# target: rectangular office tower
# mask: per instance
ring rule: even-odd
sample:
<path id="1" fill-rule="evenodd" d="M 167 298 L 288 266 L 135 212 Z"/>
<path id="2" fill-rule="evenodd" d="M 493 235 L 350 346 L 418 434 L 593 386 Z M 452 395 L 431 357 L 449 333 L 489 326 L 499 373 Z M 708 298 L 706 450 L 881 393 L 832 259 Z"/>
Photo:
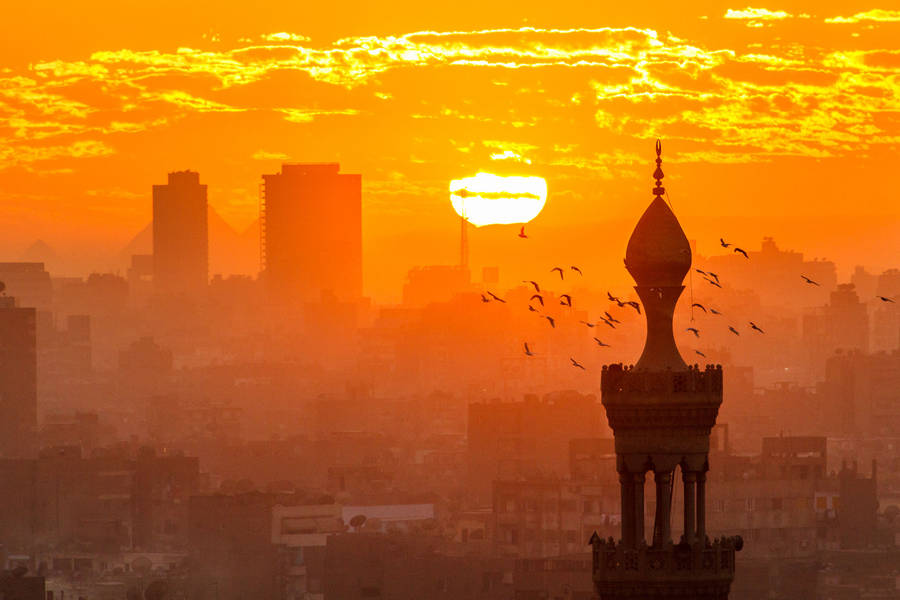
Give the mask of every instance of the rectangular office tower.
<path id="1" fill-rule="evenodd" d="M 362 281 L 361 174 L 341 174 L 338 163 L 317 164 L 283 164 L 281 173 L 263 176 L 260 213 L 263 273 L 273 300 L 283 303 L 320 300 L 326 295 L 341 301 L 355 301 L 362 296 Z"/>
<path id="2" fill-rule="evenodd" d="M 191 171 L 169 172 L 167 185 L 153 185 L 153 266 L 154 288 L 157 293 L 194 295 L 206 289 L 208 281 L 208 229 L 207 186 L 199 183 L 199 174 Z"/>
<path id="3" fill-rule="evenodd" d="M 2 296 L 0 300 L 0 458 L 33 458 L 36 454 L 37 423 L 36 408 L 37 404 L 36 349 L 35 309 L 17 307 L 14 297 Z"/>

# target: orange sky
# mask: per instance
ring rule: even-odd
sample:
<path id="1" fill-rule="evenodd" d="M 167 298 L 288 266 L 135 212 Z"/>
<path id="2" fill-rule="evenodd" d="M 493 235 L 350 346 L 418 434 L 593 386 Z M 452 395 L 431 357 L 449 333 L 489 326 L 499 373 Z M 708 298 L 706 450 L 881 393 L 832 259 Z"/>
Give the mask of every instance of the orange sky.
<path id="1" fill-rule="evenodd" d="M 763 235 L 774 234 L 782 246 L 838 261 L 842 275 L 859 262 L 878 270 L 897 265 L 900 248 L 900 200 L 896 180 L 900 131 L 900 10 L 853 2 L 721 3 L 478 2 L 432 3 L 412 2 L 272 3 L 169 1 L 142 3 L 97 0 L 74 3 L 37 1 L 6 4 L 0 26 L 0 254 L 11 260 L 39 237 L 70 258 L 69 269 L 120 267 L 111 258 L 150 220 L 150 185 L 164 182 L 166 171 L 194 168 L 209 187 L 209 203 L 239 231 L 256 219 L 259 175 L 277 171 L 281 161 L 341 161 L 343 171 L 363 173 L 366 290 L 377 297 L 395 297 L 409 265 L 454 262 L 458 225 L 447 195 L 448 181 L 481 171 L 546 177 L 549 193 L 545 209 L 531 225 L 530 247 L 512 246 L 517 228 L 483 228 L 472 234 L 473 265 L 498 264 L 514 279 L 528 262 L 566 260 L 620 269 L 626 235 L 650 199 L 654 138 L 664 138 L 665 186 L 688 234 L 708 254 L 721 234 L 755 248 Z"/>

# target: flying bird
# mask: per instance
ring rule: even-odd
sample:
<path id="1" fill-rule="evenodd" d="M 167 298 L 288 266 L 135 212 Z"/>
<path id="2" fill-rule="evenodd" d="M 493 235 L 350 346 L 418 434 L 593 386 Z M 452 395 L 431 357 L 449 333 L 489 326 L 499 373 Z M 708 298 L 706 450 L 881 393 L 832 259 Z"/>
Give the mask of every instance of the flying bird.
<path id="1" fill-rule="evenodd" d="M 732 243 L 727 243 L 723 238 L 720 238 L 720 243 L 723 248 L 727 248 L 732 245 L 730 244 Z"/>
<path id="2" fill-rule="evenodd" d="M 569 357 L 571 362 L 574 367 L 579 368 L 586 371 L 585 367 L 578 362 L 573 358 Z"/>
<path id="3" fill-rule="evenodd" d="M 545 316 L 545 317 L 548 321 L 553 329 L 554 327 L 555 329 L 555 320 L 550 316 Z"/>
<path id="4" fill-rule="evenodd" d="M 620 302 L 619 298 L 615 296 L 614 296 L 609 292 L 607 292 L 608 298 L 610 301 L 615 302 Z"/>
<path id="5" fill-rule="evenodd" d="M 493 299 L 502 303 L 506 303 L 507 302 L 503 299 L 497 296 L 493 293 L 489 291 L 486 293 L 493 298 Z"/>
<path id="6" fill-rule="evenodd" d="M 556 268 L 551 269 L 551 273 L 557 270 L 562 281 L 564 278 L 564 272 L 562 268 L 560 267 L 554 267 Z"/>
<path id="7" fill-rule="evenodd" d="M 707 310 L 702 304 L 698 303 L 694 303 L 690 306 L 699 308 L 702 310 L 703 310 L 706 314 Z"/>
<path id="8" fill-rule="evenodd" d="M 564 294 L 560 296 L 560 304 L 566 306 L 571 307 L 572 305 L 572 301 L 571 296 L 567 294 Z"/>
<path id="9" fill-rule="evenodd" d="M 704 276 L 708 276 L 707 272 L 704 271 L 700 269 L 695 269 L 695 273 L 696 272 Z"/>
<path id="10" fill-rule="evenodd" d="M 531 351 L 527 342 L 525 342 L 524 345 L 524 351 L 526 355 L 527 356 L 532 357 L 530 356 L 534 356 L 533 352 Z"/>
<path id="11" fill-rule="evenodd" d="M 740 335 L 739 333 L 734 327 L 730 326 L 727 328 L 733 333 L 738 336 Z"/>
<path id="12" fill-rule="evenodd" d="M 749 259 L 747 252 L 742 249 L 738 247 L 733 248 L 733 252 L 742 254 L 746 259 Z"/>
<path id="13" fill-rule="evenodd" d="M 592 338 L 597 342 L 598 346 L 605 347 L 609 347 L 610 345 L 603 342 L 598 338 L 596 337 Z"/>
<path id="14" fill-rule="evenodd" d="M 539 312 L 533 306 L 529 304 L 528 308 L 530 312 Z"/>
<path id="15" fill-rule="evenodd" d="M 640 305 L 638 302 L 634 301 L 629 301 L 624 304 L 626 304 L 634 308 L 637 312 L 639 315 L 641 312 Z"/>
<path id="16" fill-rule="evenodd" d="M 816 286 L 820 286 L 820 284 L 810 278 L 806 276 L 801 274 L 800 277 L 808 284 L 814 285 Z"/>
<path id="17" fill-rule="evenodd" d="M 706 358 L 706 355 L 702 352 L 698 350 L 695 350 L 695 353 L 700 356 Z"/>
<path id="18" fill-rule="evenodd" d="M 711 307 L 709 310 L 711 314 L 717 315 L 721 315 L 722 313 L 715 309 Z"/>
<path id="19" fill-rule="evenodd" d="M 760 333 L 765 333 L 761 328 L 757 326 L 754 322 L 750 321 L 749 324 L 750 322 L 751 329 L 752 329 L 759 332 Z"/>
<path id="20" fill-rule="evenodd" d="M 883 302 L 891 303 L 895 303 L 895 301 L 891 298 L 883 296 L 877 295 L 879 296 L 875 296 Z"/>
<path id="21" fill-rule="evenodd" d="M 535 292 L 540 293 L 540 288 L 537 282 L 536 282 L 532 280 L 524 280 L 521 282 L 526 283 L 532 285 L 534 288 Z"/>
<path id="22" fill-rule="evenodd" d="M 483 294 L 481 294 L 481 301 L 485 303 L 486 303 L 490 302 L 490 298 Z"/>
<path id="23" fill-rule="evenodd" d="M 570 266 L 570 269 L 578 273 L 578 274 L 583 276 L 583 274 L 581 270 L 576 266 Z"/>
<path id="24" fill-rule="evenodd" d="M 708 275 L 712 277 L 716 280 L 717 284 L 719 282 L 719 278 L 717 274 L 713 272 L 708 272 Z"/>
<path id="25" fill-rule="evenodd" d="M 524 225 L 523 225 L 518 235 L 518 237 L 522 238 L 526 238 L 528 237 L 525 233 Z"/>
<path id="26" fill-rule="evenodd" d="M 618 320 L 608 313 L 609 312 L 604 311 L 605 317 L 606 315 L 606 320 L 613 323 L 620 323 L 622 322 Z"/>
<path id="27" fill-rule="evenodd" d="M 603 317 L 600 317 L 601 321 L 603 322 L 612 328 L 615 328 L 615 325 L 610 321 Z"/>
<path id="28" fill-rule="evenodd" d="M 529 300 L 530 301 L 534 301 L 532 300 L 537 299 L 540 303 L 542 307 L 544 306 L 544 302 L 542 296 L 538 294 L 533 294 Z"/>
<path id="29" fill-rule="evenodd" d="M 579 322 L 591 328 L 592 328 L 596 325 L 594 323 L 581 320 Z"/>
<path id="30" fill-rule="evenodd" d="M 686 331 L 688 331 L 692 332 L 695 336 L 699 338 L 699 330 L 695 328 L 691 327 L 689 328 L 687 328 Z"/>
<path id="31" fill-rule="evenodd" d="M 706 281 L 712 285 L 717 287 L 722 288 L 722 286 L 716 281 L 712 279 L 705 278 Z"/>

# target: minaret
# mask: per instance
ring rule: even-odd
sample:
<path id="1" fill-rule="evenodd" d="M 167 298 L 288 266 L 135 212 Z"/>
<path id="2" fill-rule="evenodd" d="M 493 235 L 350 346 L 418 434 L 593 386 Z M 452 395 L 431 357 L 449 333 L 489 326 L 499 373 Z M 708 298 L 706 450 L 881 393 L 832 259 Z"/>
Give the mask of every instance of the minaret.
<path id="1" fill-rule="evenodd" d="M 593 579 L 601 600 L 627 598 L 634 600 L 672 597 L 725 600 L 734 574 L 734 553 L 744 545 L 740 537 L 709 540 L 706 533 L 705 480 L 708 469 L 709 437 L 722 401 L 722 366 L 707 365 L 704 370 L 686 364 L 678 351 L 673 334 L 673 312 L 684 287 L 681 283 L 691 267 L 691 248 L 678 220 L 663 199 L 661 145 L 657 140 L 654 198 L 635 227 L 626 250 L 625 266 L 634 279 L 647 321 L 647 333 L 643 351 L 636 365 L 627 367 L 620 364 L 604 366 L 601 380 L 602 402 L 614 434 L 621 493 L 621 538 L 618 542 L 593 536 Z M 684 493 L 683 535 L 677 544 L 672 541 L 671 506 L 676 470 L 680 471 Z M 647 472 L 654 474 L 656 514 L 649 546 L 644 525 L 644 487 Z"/>

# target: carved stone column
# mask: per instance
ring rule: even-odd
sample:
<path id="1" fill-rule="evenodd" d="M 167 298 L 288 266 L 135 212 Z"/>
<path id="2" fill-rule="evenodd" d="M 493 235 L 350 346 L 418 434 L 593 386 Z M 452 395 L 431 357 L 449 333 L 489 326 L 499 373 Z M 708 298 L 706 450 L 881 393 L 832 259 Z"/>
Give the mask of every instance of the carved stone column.
<path id="1" fill-rule="evenodd" d="M 672 471 L 655 471 L 656 497 L 656 513 L 653 545 L 657 547 L 661 547 L 671 540 L 671 509 Z"/>
<path id="2" fill-rule="evenodd" d="M 683 470 L 684 502 L 684 538 L 686 543 L 692 543 L 695 538 L 695 530 L 696 526 L 695 517 L 697 510 L 695 495 L 695 487 L 697 480 L 697 473 Z"/>
<path id="3" fill-rule="evenodd" d="M 706 471 L 701 471 L 697 473 L 697 489 L 696 508 L 697 530 L 697 537 L 702 544 L 705 544 L 706 536 L 706 525 L 705 521 L 706 507 L 705 489 L 706 475 Z"/>
<path id="4" fill-rule="evenodd" d="M 634 540 L 635 546 L 639 546 L 645 539 L 644 514 L 644 492 L 645 472 L 633 473 L 633 485 L 634 501 L 633 505 L 634 517 Z"/>
<path id="5" fill-rule="evenodd" d="M 620 489 L 621 527 L 622 540 L 626 547 L 633 547 L 635 544 L 634 534 L 635 528 L 635 521 L 633 517 L 634 501 L 634 480 L 632 474 L 626 471 L 619 471 Z"/>

